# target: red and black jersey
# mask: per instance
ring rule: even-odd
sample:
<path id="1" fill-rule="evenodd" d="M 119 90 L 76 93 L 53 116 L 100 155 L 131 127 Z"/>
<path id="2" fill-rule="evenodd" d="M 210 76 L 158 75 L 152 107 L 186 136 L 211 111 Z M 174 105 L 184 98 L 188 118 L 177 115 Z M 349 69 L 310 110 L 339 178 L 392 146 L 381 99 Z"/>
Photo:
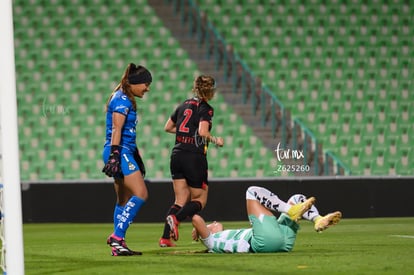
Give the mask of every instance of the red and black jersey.
<path id="1" fill-rule="evenodd" d="M 206 154 L 208 143 L 204 138 L 200 137 L 198 131 L 200 121 L 207 121 L 209 124 L 209 130 L 211 130 L 214 110 L 206 101 L 196 98 L 192 98 L 186 100 L 178 106 L 171 116 L 171 120 L 176 124 L 176 138 L 174 150 L 183 150 L 198 153 Z"/>

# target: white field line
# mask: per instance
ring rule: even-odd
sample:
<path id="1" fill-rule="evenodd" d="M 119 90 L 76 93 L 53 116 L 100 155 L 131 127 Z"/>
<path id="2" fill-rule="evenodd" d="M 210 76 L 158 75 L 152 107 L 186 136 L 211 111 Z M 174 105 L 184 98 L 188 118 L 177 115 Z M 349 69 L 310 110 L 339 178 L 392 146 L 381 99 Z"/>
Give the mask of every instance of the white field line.
<path id="1" fill-rule="evenodd" d="M 414 235 L 390 235 L 390 237 L 406 238 L 409 238 L 414 239 Z"/>

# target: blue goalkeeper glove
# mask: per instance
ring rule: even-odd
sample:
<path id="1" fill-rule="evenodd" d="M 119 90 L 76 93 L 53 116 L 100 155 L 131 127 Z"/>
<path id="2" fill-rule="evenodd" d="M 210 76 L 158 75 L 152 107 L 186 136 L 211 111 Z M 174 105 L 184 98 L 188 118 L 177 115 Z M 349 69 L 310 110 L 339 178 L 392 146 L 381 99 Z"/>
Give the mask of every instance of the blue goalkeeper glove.
<path id="1" fill-rule="evenodd" d="M 102 170 L 102 172 L 106 174 L 109 177 L 119 176 L 121 175 L 120 156 L 120 146 L 118 145 L 112 145 L 111 148 L 111 153 L 107 162 Z"/>

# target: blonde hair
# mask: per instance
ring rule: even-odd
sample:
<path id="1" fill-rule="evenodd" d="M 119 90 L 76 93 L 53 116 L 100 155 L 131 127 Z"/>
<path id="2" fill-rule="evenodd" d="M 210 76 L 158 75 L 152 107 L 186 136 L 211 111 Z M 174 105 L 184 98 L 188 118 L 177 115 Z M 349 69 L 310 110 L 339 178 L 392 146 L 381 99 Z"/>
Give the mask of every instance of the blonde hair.
<path id="1" fill-rule="evenodd" d="M 214 96 L 215 92 L 215 81 L 213 77 L 205 75 L 202 75 L 197 77 L 194 81 L 192 92 L 198 97 L 201 99 L 207 100 L 211 100 Z"/>

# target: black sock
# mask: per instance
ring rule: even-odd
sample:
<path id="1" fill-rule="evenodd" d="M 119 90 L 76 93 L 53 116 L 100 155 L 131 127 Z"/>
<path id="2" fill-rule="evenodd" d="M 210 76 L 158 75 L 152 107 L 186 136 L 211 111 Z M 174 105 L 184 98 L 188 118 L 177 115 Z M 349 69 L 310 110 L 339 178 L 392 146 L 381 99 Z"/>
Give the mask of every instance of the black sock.
<path id="1" fill-rule="evenodd" d="M 198 213 L 200 210 L 201 212 L 202 207 L 201 203 L 198 201 L 191 201 L 186 204 L 176 213 L 176 217 L 179 222 L 183 221 L 184 220 L 188 217 L 191 217 Z"/>
<path id="2" fill-rule="evenodd" d="M 182 207 L 176 204 L 175 204 L 171 206 L 167 213 L 167 216 L 172 214 L 176 214 Z M 165 222 L 164 229 L 163 233 L 162 238 L 169 239 L 170 239 L 170 228 L 167 222 Z"/>

